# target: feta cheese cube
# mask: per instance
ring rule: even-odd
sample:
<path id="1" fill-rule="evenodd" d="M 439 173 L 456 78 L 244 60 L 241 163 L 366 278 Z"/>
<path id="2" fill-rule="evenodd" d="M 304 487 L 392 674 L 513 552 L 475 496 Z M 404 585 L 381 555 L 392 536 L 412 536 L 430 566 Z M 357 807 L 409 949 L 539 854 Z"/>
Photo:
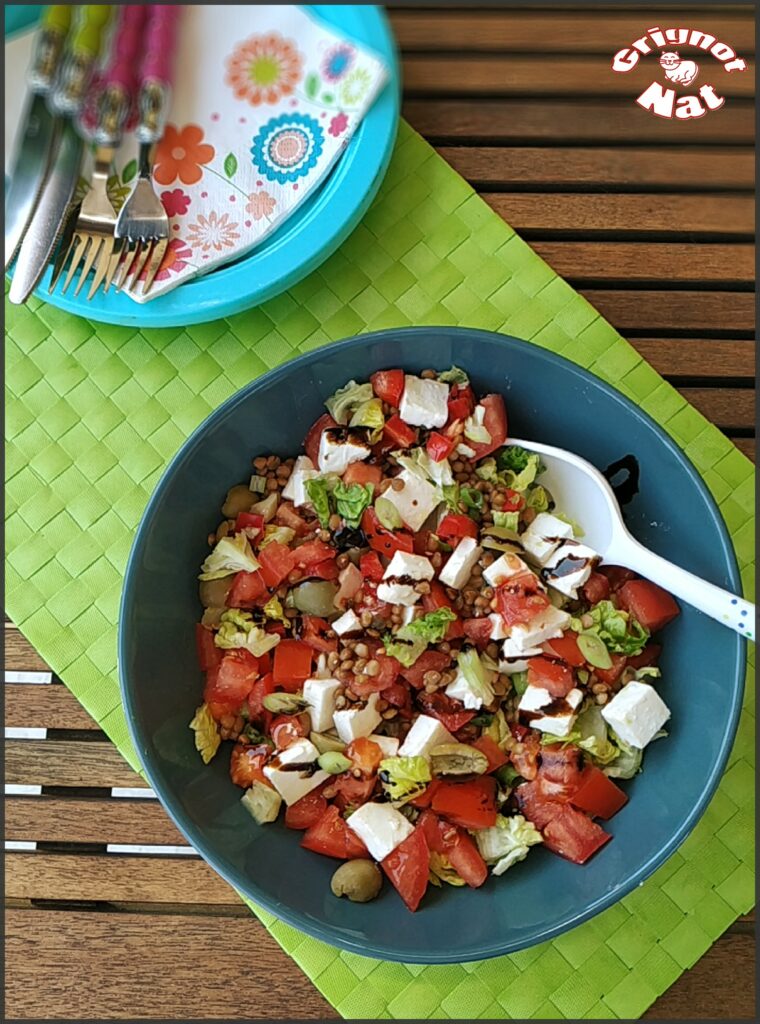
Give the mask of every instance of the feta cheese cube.
<path id="1" fill-rule="evenodd" d="M 499 661 L 499 672 L 509 675 L 527 671 L 529 664 L 528 658 L 542 654 L 540 647 L 523 647 L 512 638 L 507 638 L 502 649 L 504 658 Z"/>
<path id="2" fill-rule="evenodd" d="M 429 753 L 435 746 L 446 743 L 456 742 L 449 732 L 437 719 L 421 714 L 415 721 L 399 750 L 399 756 L 420 756 L 429 757 Z"/>
<path id="3" fill-rule="evenodd" d="M 544 707 L 552 703 L 553 698 L 547 689 L 533 685 L 528 685 L 520 699 L 518 706 L 518 711 L 534 712 L 538 712 Z"/>
<path id="4" fill-rule="evenodd" d="M 376 707 L 378 696 L 376 692 L 369 696 L 367 703 L 342 710 L 336 711 L 333 716 L 335 729 L 340 739 L 347 744 L 357 738 L 369 736 L 382 721 L 382 717 Z"/>
<path id="5" fill-rule="evenodd" d="M 435 487 L 426 480 L 404 468 L 394 479 L 401 482 L 404 486 L 399 491 L 392 487 L 384 492 L 383 497 L 395 506 L 404 524 L 413 532 L 417 532 L 439 503 L 439 495 Z"/>
<path id="6" fill-rule="evenodd" d="M 377 592 L 378 599 L 389 604 L 408 606 L 414 605 L 421 597 L 412 584 L 405 584 L 394 582 L 388 583 L 382 582 L 378 585 Z"/>
<path id="7" fill-rule="evenodd" d="M 311 721 L 311 729 L 316 732 L 322 732 L 333 727 L 333 717 L 337 693 L 342 685 L 340 681 L 334 678 L 310 678 L 305 681 L 303 687 L 303 698 L 309 705 L 308 710 Z"/>
<path id="8" fill-rule="evenodd" d="M 577 717 L 576 710 L 583 701 L 583 692 L 577 688 L 571 690 L 565 698 L 565 703 L 569 705 L 569 709 L 556 714 L 535 718 L 530 722 L 531 727 L 556 736 L 563 737 L 569 735 Z"/>
<path id="9" fill-rule="evenodd" d="M 318 467 L 321 473 L 332 472 L 342 476 L 350 464 L 366 459 L 369 455 L 371 450 L 368 444 L 354 431 L 344 428 L 329 428 L 321 434 L 318 458 Z"/>
<path id="10" fill-rule="evenodd" d="M 349 608 L 345 613 L 331 623 L 331 628 L 338 636 L 342 636 L 348 633 L 356 632 L 362 629 L 360 620 L 353 610 Z"/>
<path id="11" fill-rule="evenodd" d="M 512 576 L 522 572 L 528 572 L 532 574 L 532 571 L 518 555 L 504 553 L 494 562 L 483 570 L 483 576 L 491 587 L 495 587 L 507 580 Z"/>
<path id="12" fill-rule="evenodd" d="M 638 749 L 643 749 L 661 729 L 670 716 L 670 711 L 652 685 L 639 681 L 632 681 L 623 687 L 608 704 L 602 707 L 602 716 L 623 742 Z"/>
<path id="13" fill-rule="evenodd" d="M 373 733 L 368 738 L 377 744 L 381 749 L 384 758 L 389 758 L 397 755 L 399 747 L 399 740 L 395 737 L 386 736 Z"/>
<path id="14" fill-rule="evenodd" d="M 448 403 L 449 389 L 447 384 L 434 380 L 421 379 L 415 376 L 406 375 L 404 389 L 399 408 L 400 417 L 406 423 L 431 429 L 445 425 L 448 418 Z"/>
<path id="15" fill-rule="evenodd" d="M 573 599 L 577 598 L 577 590 L 587 581 L 600 557 L 594 550 L 574 540 L 568 540 L 560 545 L 545 562 L 544 577 L 548 584 L 563 594 Z"/>
<path id="16" fill-rule="evenodd" d="M 270 764 L 264 767 L 263 772 L 288 806 L 296 802 L 324 782 L 330 777 L 327 772 L 318 769 L 312 773 L 310 769 L 298 770 L 287 770 L 286 766 L 296 764 L 309 764 L 315 762 L 319 755 L 317 748 L 307 739 L 300 739 L 279 753 Z"/>
<path id="17" fill-rule="evenodd" d="M 529 664 L 528 660 L 523 657 L 513 657 L 508 659 L 501 658 L 498 662 L 498 669 L 500 673 L 507 675 L 516 674 L 527 671 Z"/>
<path id="18" fill-rule="evenodd" d="M 472 537 L 463 537 L 439 573 L 439 579 L 444 585 L 457 589 L 464 587 L 471 575 L 474 567 L 482 553 L 482 549 Z"/>
<path id="19" fill-rule="evenodd" d="M 509 633 L 502 617 L 499 613 L 493 612 L 488 616 L 492 625 L 491 634 L 491 640 L 502 640 L 508 637 Z"/>
<path id="20" fill-rule="evenodd" d="M 571 617 L 568 613 L 553 606 L 548 607 L 526 624 L 520 623 L 513 626 L 511 630 L 510 638 L 522 648 L 539 645 L 547 640 L 559 637 L 569 624 Z"/>
<path id="21" fill-rule="evenodd" d="M 432 579 L 434 575 L 434 569 L 428 557 L 408 553 L 401 551 L 396 551 L 384 573 L 383 579 L 388 580 L 399 577 L 408 576 L 419 581 Z"/>
<path id="22" fill-rule="evenodd" d="M 533 521 L 520 537 L 520 541 L 526 552 L 542 567 L 557 548 L 562 540 L 574 537 L 572 526 L 553 515 L 544 512 L 538 514 Z"/>
<path id="23" fill-rule="evenodd" d="M 453 698 L 461 701 L 466 709 L 471 710 L 477 710 L 481 708 L 484 702 L 481 696 L 473 692 L 467 679 L 461 671 L 458 671 L 457 675 L 453 681 L 446 687 L 445 691 L 446 695 Z"/>
<path id="24" fill-rule="evenodd" d="M 311 504 L 306 489 L 306 482 L 319 476 L 319 472 L 315 468 L 310 458 L 306 456 L 299 456 L 296 460 L 292 471 L 287 483 L 282 492 L 282 497 L 293 502 L 295 507 Z"/>
<path id="25" fill-rule="evenodd" d="M 468 445 L 461 441 L 457 446 L 456 453 L 467 459 L 475 458 L 476 451 Z"/>
<path id="26" fill-rule="evenodd" d="M 364 843 L 371 856 L 377 861 L 382 861 L 414 831 L 414 827 L 408 819 L 389 804 L 368 802 L 362 805 L 345 820 L 349 827 Z"/>

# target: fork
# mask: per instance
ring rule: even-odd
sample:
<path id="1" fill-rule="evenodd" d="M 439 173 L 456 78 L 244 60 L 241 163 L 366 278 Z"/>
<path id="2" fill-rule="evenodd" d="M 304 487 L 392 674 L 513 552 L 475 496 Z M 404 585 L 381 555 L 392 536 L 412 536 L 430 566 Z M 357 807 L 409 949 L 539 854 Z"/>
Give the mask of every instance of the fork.
<path id="1" fill-rule="evenodd" d="M 112 43 L 109 66 L 105 73 L 98 105 L 98 123 L 94 136 L 96 149 L 90 189 L 73 215 L 73 231 L 62 267 L 71 253 L 71 260 L 62 289 L 65 294 L 78 268 L 81 272 L 74 294 L 78 295 L 90 270 L 95 266 L 95 273 L 87 298 L 89 302 L 103 282 L 107 293 L 118 264 L 119 251 L 114 236 L 117 214 L 107 192 L 107 183 L 115 152 L 120 143 L 135 89 L 135 66 L 140 47 L 147 5 L 125 5 L 120 8 Z"/>
<path id="2" fill-rule="evenodd" d="M 169 218 L 153 187 L 152 174 L 154 147 L 163 134 L 170 96 L 170 75 L 179 6 L 150 6 L 145 33 L 146 54 L 141 67 L 141 80 L 138 104 L 140 120 L 136 132 L 139 143 L 139 177 L 130 195 L 119 213 L 115 233 L 116 240 L 121 240 L 124 253 L 117 283 L 117 291 L 131 278 L 128 290 L 134 294 L 147 264 L 147 268 L 141 294 L 147 295 L 159 270 L 169 244 Z"/>

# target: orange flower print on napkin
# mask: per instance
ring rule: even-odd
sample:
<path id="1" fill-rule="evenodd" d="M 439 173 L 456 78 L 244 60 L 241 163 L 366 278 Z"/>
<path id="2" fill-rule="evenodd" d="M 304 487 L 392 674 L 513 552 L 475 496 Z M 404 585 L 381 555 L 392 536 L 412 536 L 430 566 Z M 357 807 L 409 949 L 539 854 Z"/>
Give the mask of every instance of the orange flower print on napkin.
<path id="1" fill-rule="evenodd" d="M 220 216 L 216 211 L 211 211 L 206 218 L 202 213 L 198 215 L 197 222 L 189 226 L 187 242 L 194 249 L 198 249 L 202 252 L 207 253 L 212 249 L 217 252 L 221 252 L 225 247 L 233 248 L 235 243 L 241 237 L 237 231 L 238 223 L 229 221 L 229 216 L 226 212 Z"/>
<path id="2" fill-rule="evenodd" d="M 185 185 L 191 185 L 199 182 L 203 174 L 202 166 L 213 160 L 215 153 L 214 147 L 203 142 L 204 132 L 200 126 L 190 123 L 179 130 L 174 124 L 168 124 L 162 139 L 157 148 L 155 160 L 154 177 L 160 185 L 170 185 L 178 179 Z"/>
<path id="3" fill-rule="evenodd" d="M 268 218 L 274 210 L 277 204 L 275 198 L 265 191 L 250 194 L 245 208 L 248 213 L 252 214 L 253 218 L 257 221 L 265 217 Z"/>
<path id="4" fill-rule="evenodd" d="M 255 107 L 263 103 L 272 104 L 292 93 L 302 74 L 303 60 L 294 43 L 274 32 L 264 36 L 254 36 L 239 45 L 228 59 L 226 81 L 238 99 L 246 100 Z"/>

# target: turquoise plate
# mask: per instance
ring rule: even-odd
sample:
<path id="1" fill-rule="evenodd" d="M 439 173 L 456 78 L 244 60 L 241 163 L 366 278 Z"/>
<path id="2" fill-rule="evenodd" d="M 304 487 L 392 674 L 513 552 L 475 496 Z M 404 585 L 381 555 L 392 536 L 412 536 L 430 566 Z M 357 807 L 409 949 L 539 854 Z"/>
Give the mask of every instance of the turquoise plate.
<path id="1" fill-rule="evenodd" d="M 258 305 L 292 286 L 319 266 L 357 226 L 379 188 L 391 158 L 397 130 L 400 100 L 399 68 L 393 37 L 383 10 L 375 5 L 304 5 L 310 11 L 351 38 L 374 49 L 390 65 L 391 79 L 374 103 L 326 183 L 258 249 L 229 266 L 192 281 L 142 306 L 125 296 L 99 291 L 91 301 L 86 301 L 85 290 L 75 299 L 73 285 L 64 296 L 58 287 L 53 295 L 47 294 L 51 272 L 49 268 L 34 294 L 41 300 L 91 320 L 143 328 L 183 326 L 229 316 Z M 5 10 L 5 36 L 28 27 L 36 21 L 42 8 L 8 4 Z"/>
<path id="2" fill-rule="evenodd" d="M 363 906 L 334 898 L 328 885 L 338 862 L 299 848 L 299 836 L 280 822 L 258 827 L 240 804 L 241 792 L 229 780 L 229 743 L 207 767 L 196 753 L 188 724 L 201 699 L 203 680 L 195 659 L 194 626 L 200 615 L 196 573 L 208 550 L 206 535 L 217 526 L 226 489 L 250 476 L 252 456 L 262 453 L 296 454 L 309 425 L 323 412 L 322 400 L 352 377 L 364 379 L 377 368 L 465 367 L 479 392 L 498 391 L 505 395 L 512 435 L 566 447 L 603 469 L 623 456 L 633 454 L 640 466 L 639 491 L 624 511 L 632 533 L 651 549 L 718 585 L 739 592 L 740 580 L 731 542 L 719 512 L 698 473 L 672 439 L 643 412 L 607 384 L 559 356 L 513 338 L 470 329 L 414 328 L 369 334 L 307 354 L 256 380 L 222 405 L 190 437 L 167 469 L 146 508 L 128 563 L 121 606 L 118 655 L 123 699 L 134 742 L 149 780 L 171 817 L 193 846 L 233 886 L 280 919 L 328 943 L 365 955 L 414 963 L 463 962 L 512 952 L 558 935 L 607 908 L 644 881 L 678 848 L 703 813 L 720 780 L 736 731 L 743 689 L 746 640 L 688 606 L 664 632 L 660 691 L 672 711 L 668 738 L 653 743 L 644 756 L 644 772 L 624 785 L 630 800 L 607 825 L 614 838 L 584 866 L 576 866 L 539 847 L 500 878 L 491 877 L 481 889 L 430 888 L 417 914 L 409 914 L 387 880 L 378 899 Z"/>

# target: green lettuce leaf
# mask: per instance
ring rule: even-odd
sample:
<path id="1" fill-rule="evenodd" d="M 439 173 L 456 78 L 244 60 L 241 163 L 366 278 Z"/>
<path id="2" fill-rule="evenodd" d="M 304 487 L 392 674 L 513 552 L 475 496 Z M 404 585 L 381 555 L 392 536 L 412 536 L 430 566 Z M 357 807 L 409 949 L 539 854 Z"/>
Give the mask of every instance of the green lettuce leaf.
<path id="1" fill-rule="evenodd" d="M 630 655 L 636 655 L 642 651 L 649 639 L 650 633 L 626 612 L 615 608 L 611 601 L 603 600 L 594 605 L 587 614 L 592 617 L 592 625 L 585 626 L 578 617 L 571 620 L 571 628 L 578 632 L 596 633 L 610 652 Z"/>
<path id="2" fill-rule="evenodd" d="M 311 502 L 318 517 L 321 526 L 324 530 L 328 527 L 329 519 L 331 514 L 330 499 L 331 492 L 328 480 L 324 477 L 316 477 L 305 482 L 305 488 Z"/>
<path id="3" fill-rule="evenodd" d="M 550 504 L 550 499 L 547 491 L 542 485 L 534 484 L 528 490 L 526 496 L 526 506 L 533 509 L 538 513 L 548 511 Z"/>
<path id="4" fill-rule="evenodd" d="M 641 769 L 643 750 L 629 746 L 610 729 L 611 738 L 619 752 L 614 760 L 610 761 L 602 770 L 610 777 L 628 779 L 634 777 Z"/>
<path id="5" fill-rule="evenodd" d="M 221 614 L 221 624 L 214 637 L 215 645 L 223 649 L 233 649 L 244 648 L 250 651 L 254 656 L 259 657 L 277 645 L 280 639 L 278 633 L 266 633 L 261 627 L 254 623 L 250 613 L 239 609 L 230 609 Z"/>
<path id="6" fill-rule="evenodd" d="M 255 557 L 246 534 L 242 530 L 233 537 L 225 537 L 218 541 L 215 547 L 206 558 L 201 567 L 200 580 L 212 580 L 224 577 L 240 571 L 253 572 L 260 568 L 260 564 Z"/>
<path id="7" fill-rule="evenodd" d="M 454 481 L 450 464 L 447 459 L 437 462 L 433 461 L 424 448 L 416 447 L 405 453 L 400 451 L 392 453 L 399 464 L 413 474 L 440 488 L 451 486 Z"/>
<path id="8" fill-rule="evenodd" d="M 432 778 L 428 762 L 424 756 L 397 756 L 390 758 L 386 758 L 380 762 L 378 774 L 384 791 L 395 806 L 399 806 L 420 795 Z"/>
<path id="9" fill-rule="evenodd" d="M 535 453 L 529 453 L 526 466 L 519 472 L 509 469 L 503 470 L 500 476 L 503 481 L 508 487 L 521 493 L 526 491 L 534 482 L 536 477 L 542 469 L 539 456 Z"/>
<path id="10" fill-rule="evenodd" d="M 610 740 L 607 725 L 601 713 L 601 707 L 592 704 L 578 716 L 575 725 L 575 730 L 577 734 L 576 744 L 587 753 L 597 765 L 608 765 L 618 757 L 620 750 Z"/>
<path id="11" fill-rule="evenodd" d="M 461 649 L 457 657 L 459 673 L 466 679 L 467 687 L 473 695 L 481 699 L 484 705 L 490 704 L 494 699 L 494 693 L 491 683 L 492 674 L 484 665 L 476 649 L 472 648 Z"/>
<path id="12" fill-rule="evenodd" d="M 383 638 L 383 642 L 386 654 L 391 657 L 395 657 L 404 667 L 411 667 L 427 648 L 427 641 L 420 638 L 414 638 L 409 640 L 399 639 L 397 634 L 386 633 Z"/>
<path id="13" fill-rule="evenodd" d="M 373 391 L 371 383 L 359 384 L 351 379 L 345 386 L 339 389 L 329 398 L 325 402 L 326 407 L 338 424 L 348 425 L 349 421 L 358 408 L 373 399 Z"/>
<path id="14" fill-rule="evenodd" d="M 358 526 L 364 511 L 371 503 L 374 489 L 372 484 L 363 485 L 358 483 L 353 484 L 347 487 L 340 481 L 333 492 L 338 514 L 344 519 L 348 526 L 354 528 Z"/>
<path id="15" fill-rule="evenodd" d="M 276 542 L 286 546 L 289 546 L 295 536 L 295 532 L 292 528 L 272 524 L 265 526 L 264 534 L 259 543 L 259 550 L 263 550 L 270 542 Z"/>
<path id="16" fill-rule="evenodd" d="M 350 420 L 349 427 L 364 427 L 368 429 L 368 440 L 371 445 L 377 443 L 382 437 L 385 420 L 383 413 L 381 400 L 374 397 L 364 402 L 355 410 Z"/>
<path id="17" fill-rule="evenodd" d="M 274 621 L 279 621 L 289 627 L 290 621 L 285 614 L 281 602 L 276 596 L 272 596 L 263 606 L 263 611 L 266 617 Z"/>
<path id="18" fill-rule="evenodd" d="M 483 509 L 484 499 L 483 493 L 476 488 L 466 487 L 460 487 L 460 501 L 464 503 L 467 508 L 470 512 L 474 512 L 479 515 Z"/>
<path id="19" fill-rule="evenodd" d="M 423 640 L 428 644 L 442 642 L 448 630 L 449 623 L 456 620 L 457 616 L 449 607 L 442 607 L 437 610 L 426 614 L 401 627 L 395 635 L 403 640 Z"/>
<path id="20" fill-rule="evenodd" d="M 442 882 L 454 886 L 464 886 L 466 883 L 453 867 L 450 861 L 445 855 L 434 851 L 430 851 L 429 858 L 429 868 L 431 876 L 431 882 L 438 885 Z"/>
<path id="21" fill-rule="evenodd" d="M 453 366 L 448 370 L 438 374 L 438 380 L 442 383 L 455 384 L 462 387 L 469 386 L 470 380 L 466 372 L 458 367 Z"/>
<path id="22" fill-rule="evenodd" d="M 522 447 L 517 445 L 513 445 L 502 448 L 497 454 L 496 461 L 500 470 L 510 470 L 516 473 L 520 473 L 528 466 L 530 458 L 535 453 L 531 453 Z"/>
<path id="23" fill-rule="evenodd" d="M 491 444 L 491 434 L 484 425 L 485 407 L 479 404 L 465 421 L 464 428 L 464 437 L 475 443 Z"/>
<path id="24" fill-rule="evenodd" d="M 527 672 L 523 672 L 519 673 L 515 673 L 510 676 L 513 688 L 518 696 L 522 696 L 527 688 L 528 684 L 527 676 Z"/>
<path id="25" fill-rule="evenodd" d="M 530 847 L 543 841 L 541 834 L 532 823 L 527 821 L 521 814 L 507 817 L 498 814 L 496 825 L 486 829 L 479 830 L 474 834 L 481 855 L 486 862 L 494 865 L 492 870 L 494 874 L 500 875 L 510 867 L 527 856 Z"/>
<path id="26" fill-rule="evenodd" d="M 476 475 L 487 482 L 498 483 L 500 479 L 497 466 L 496 459 L 491 456 L 481 461 L 475 471 Z"/>
<path id="27" fill-rule="evenodd" d="M 209 763 L 216 753 L 220 745 L 221 741 L 218 725 L 208 707 L 205 703 L 198 708 L 188 727 L 193 730 L 195 746 L 205 764 Z"/>
<path id="28" fill-rule="evenodd" d="M 493 521 L 495 526 L 505 528 L 517 533 L 519 522 L 519 511 L 510 511 L 508 512 L 493 510 Z"/>
<path id="29" fill-rule="evenodd" d="M 441 487 L 442 497 L 446 505 L 448 511 L 455 513 L 459 513 L 460 487 L 458 483 L 454 483 L 449 485 L 444 485 Z"/>

